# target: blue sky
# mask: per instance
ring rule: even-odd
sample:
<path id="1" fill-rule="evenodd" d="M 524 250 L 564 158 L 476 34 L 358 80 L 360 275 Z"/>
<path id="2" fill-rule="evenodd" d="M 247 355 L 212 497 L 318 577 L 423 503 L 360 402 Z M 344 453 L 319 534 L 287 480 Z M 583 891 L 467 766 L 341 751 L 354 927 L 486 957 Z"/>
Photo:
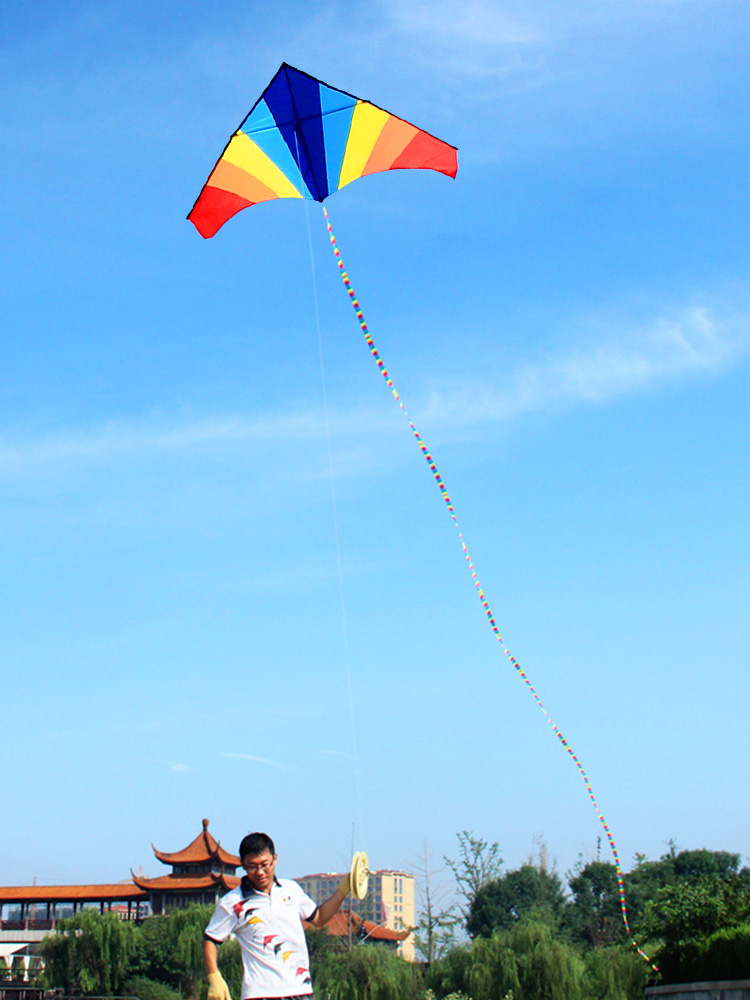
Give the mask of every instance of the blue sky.
<path id="1" fill-rule="evenodd" d="M 499 843 L 508 866 L 520 865 L 544 839 L 562 872 L 595 853 L 600 828 L 582 782 L 492 636 L 472 587 L 454 528 L 408 428 L 368 354 L 330 252 L 319 205 L 282 200 L 248 209 L 205 242 L 184 219 L 223 146 L 283 60 L 405 118 L 459 147 L 458 179 L 418 171 L 369 176 L 327 201 L 342 253 L 377 346 L 442 473 L 503 636 L 586 767 L 627 869 L 637 850 L 657 858 L 669 841 L 746 852 L 750 832 L 745 727 L 748 686 L 748 362 L 750 354 L 747 5 L 736 0 L 573 0 L 569 3 L 385 0 L 362 3 L 10 3 L 0 13 L 3 346 L 0 392 L 0 553 L 4 582 L 0 644 L 4 803 L 0 880 L 9 883 L 109 880 L 160 869 L 148 845 L 174 851 L 198 833 L 203 815 L 228 847 L 256 827 L 275 835 L 285 875 L 345 866 L 354 839 L 377 867 L 404 867 L 451 852 L 462 828 Z"/>

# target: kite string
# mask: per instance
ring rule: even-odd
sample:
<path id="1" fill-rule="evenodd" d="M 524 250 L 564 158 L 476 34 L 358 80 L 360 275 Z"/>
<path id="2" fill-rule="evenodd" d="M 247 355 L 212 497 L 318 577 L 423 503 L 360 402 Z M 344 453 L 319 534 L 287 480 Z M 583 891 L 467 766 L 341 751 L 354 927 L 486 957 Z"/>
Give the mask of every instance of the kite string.
<path id="1" fill-rule="evenodd" d="M 625 893 L 624 878 L 617 849 L 612 834 L 596 800 L 590 781 L 582 763 L 544 706 L 528 676 L 504 642 L 478 576 L 445 485 L 436 464 L 423 439 L 409 415 L 374 343 L 348 275 L 345 269 L 326 207 L 322 206 L 330 241 L 341 276 L 369 350 L 399 407 L 403 413 L 432 474 L 458 533 L 460 544 L 478 596 L 493 632 L 513 667 L 521 678 L 558 739 L 569 755 L 583 779 L 588 795 L 603 828 L 615 863 L 622 919 L 633 947 L 650 965 L 658 973 L 658 968 L 638 945 L 633 936 L 630 928 Z"/>
<path id="2" fill-rule="evenodd" d="M 339 586 L 339 597 L 346 679 L 347 683 L 349 722 L 356 792 L 357 818 L 360 834 L 362 836 L 362 805 L 360 771 L 356 733 L 352 680 L 345 593 L 343 575 L 332 447 L 327 397 L 323 348 L 313 246 L 307 201 L 305 201 L 305 214 L 311 266 L 313 297 L 316 325 L 324 420 L 326 435 L 332 511 Z"/>

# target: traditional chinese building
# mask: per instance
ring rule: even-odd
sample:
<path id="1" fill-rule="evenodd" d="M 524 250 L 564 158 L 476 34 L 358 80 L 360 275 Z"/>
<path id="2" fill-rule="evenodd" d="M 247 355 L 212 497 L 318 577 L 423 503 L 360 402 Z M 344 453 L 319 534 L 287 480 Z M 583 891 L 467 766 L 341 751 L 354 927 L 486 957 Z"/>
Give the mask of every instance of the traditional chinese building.
<path id="1" fill-rule="evenodd" d="M 192 903 L 216 904 L 221 896 L 238 885 L 240 880 L 234 873 L 240 864 L 240 858 L 226 851 L 208 830 L 209 820 L 204 818 L 202 832 L 186 847 L 174 853 L 161 852 L 152 844 L 155 857 L 164 864 L 171 866 L 172 872 L 152 879 L 131 872 L 134 885 L 148 894 L 152 912 L 159 915 L 169 909 L 185 907 Z"/>

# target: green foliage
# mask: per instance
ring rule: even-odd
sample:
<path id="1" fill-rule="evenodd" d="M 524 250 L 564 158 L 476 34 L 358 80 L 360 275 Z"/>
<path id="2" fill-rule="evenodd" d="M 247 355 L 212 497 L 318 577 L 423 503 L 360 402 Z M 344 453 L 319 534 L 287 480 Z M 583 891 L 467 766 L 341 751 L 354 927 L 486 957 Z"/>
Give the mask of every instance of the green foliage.
<path id="1" fill-rule="evenodd" d="M 243 975 L 243 970 L 240 945 L 236 939 L 231 939 L 224 942 L 219 950 L 218 957 L 218 967 L 229 987 L 232 996 L 236 998 L 241 997 L 241 991 Z M 203 998 L 205 991 L 205 985 L 201 994 Z"/>
<path id="2" fill-rule="evenodd" d="M 657 861 L 648 861 L 640 857 L 634 869 L 625 875 L 625 885 L 629 915 L 631 925 L 640 937 L 643 933 L 640 925 L 650 901 L 654 900 L 660 890 L 673 885 L 693 881 L 705 877 L 728 879 L 737 876 L 745 882 L 750 876 L 746 868 L 739 872 L 740 854 L 723 851 L 712 851 L 704 849 L 677 851 L 675 844 L 670 841 L 670 850 Z"/>
<path id="3" fill-rule="evenodd" d="M 20 981 L 25 979 L 26 972 L 25 968 L 25 964 L 22 956 L 16 954 L 13 956 L 11 964 L 10 975 L 12 980 Z"/>
<path id="4" fill-rule="evenodd" d="M 425 979 L 429 989 L 439 997 L 461 993 L 468 980 L 468 975 L 472 960 L 470 947 L 454 947 L 440 960 L 434 963 L 426 970 Z"/>
<path id="5" fill-rule="evenodd" d="M 642 934 L 645 939 L 661 939 L 667 948 L 677 947 L 686 942 L 706 937 L 723 928 L 735 926 L 750 920 L 750 885 L 738 875 L 722 878 L 715 875 L 705 875 L 694 880 L 671 884 L 661 889 L 647 907 L 642 926 Z"/>
<path id="6" fill-rule="evenodd" d="M 589 1000 L 642 1000 L 644 988 L 647 984 L 650 972 L 649 966 L 631 946 L 624 944 L 615 946 L 591 948 L 585 953 L 584 996 Z"/>
<path id="7" fill-rule="evenodd" d="M 347 951 L 328 951 L 318 959 L 315 986 L 317 996 L 329 1000 L 414 1000 L 421 992 L 421 975 L 415 967 L 390 950 L 378 945 L 359 945 Z"/>
<path id="8" fill-rule="evenodd" d="M 39 986 L 43 984 L 43 975 L 44 973 L 42 959 L 37 955 L 31 955 L 28 960 L 27 975 L 29 985 L 35 986 Z"/>
<path id="9" fill-rule="evenodd" d="M 413 931 L 415 949 L 427 965 L 446 954 L 456 943 L 456 929 L 461 922 L 455 903 L 450 899 L 448 887 L 435 879 L 444 869 L 431 869 L 428 849 L 426 843 L 421 865 L 416 868 L 420 905 L 416 926 Z"/>
<path id="10" fill-rule="evenodd" d="M 465 902 L 463 909 L 464 917 L 468 917 L 469 910 L 478 892 L 487 884 L 499 876 L 503 861 L 497 841 L 491 844 L 480 838 L 475 837 L 471 832 L 465 830 L 457 834 L 459 845 L 459 856 L 455 859 L 444 858 L 445 863 L 453 872 L 459 894 Z"/>
<path id="11" fill-rule="evenodd" d="M 699 878 L 705 876 L 712 876 L 723 879 L 727 879 L 739 873 L 740 854 L 721 851 L 710 851 L 705 849 L 681 851 L 673 857 L 674 880 L 679 881 Z"/>
<path id="12" fill-rule="evenodd" d="M 583 998 L 582 987 L 584 968 L 583 962 L 575 949 L 555 936 L 550 926 L 529 921 L 520 923 L 509 934 L 509 944 L 517 958 L 520 989 L 513 988 L 514 996 L 519 1000 L 576 1000 Z"/>
<path id="13" fill-rule="evenodd" d="M 341 939 L 328 933 L 325 928 L 316 928 L 309 925 L 305 930 L 311 971 L 315 981 L 318 965 L 324 962 L 328 955 L 343 951 L 345 946 Z"/>
<path id="14" fill-rule="evenodd" d="M 139 1000 L 182 1000 L 182 995 L 162 982 L 158 982 L 143 976 L 137 976 L 127 981 L 124 986 L 124 995 L 131 997 L 135 997 Z"/>
<path id="15" fill-rule="evenodd" d="M 203 933 L 213 911 L 211 906 L 194 904 L 183 909 L 172 910 L 167 915 L 150 917 L 137 930 L 137 953 L 132 964 L 132 972 L 136 975 L 164 984 L 188 996 L 198 995 L 203 984 L 204 970 L 202 953 Z M 231 949 L 225 955 L 222 949 L 219 957 L 228 963 L 231 958 Z"/>
<path id="16" fill-rule="evenodd" d="M 481 938 L 474 942 L 471 949 L 471 962 L 464 988 L 479 1000 L 491 1000 L 497 993 L 520 989 L 516 958 L 509 944 L 507 934 L 498 934 L 491 938 Z"/>
<path id="17" fill-rule="evenodd" d="M 509 930 L 496 932 L 491 938 L 477 937 L 468 948 L 456 948 L 428 972 L 428 984 L 438 997 L 461 992 L 477 1000 L 494 1000 L 509 993 L 517 1000 L 584 1000 L 583 986 L 585 969 L 583 961 L 575 948 L 559 938 L 549 924 L 524 919 Z"/>
<path id="18" fill-rule="evenodd" d="M 453 906 L 440 910 L 432 906 L 432 901 L 428 899 L 424 908 L 420 914 L 419 921 L 413 932 L 415 948 L 428 965 L 433 961 L 444 956 L 456 943 L 456 928 L 460 921 Z"/>
<path id="19" fill-rule="evenodd" d="M 679 969 L 679 973 L 688 972 L 692 980 L 745 979 L 750 978 L 750 924 L 746 923 L 739 926 L 719 930 L 704 941 L 699 943 L 694 957 L 688 968 Z"/>
<path id="20" fill-rule="evenodd" d="M 713 955 L 726 954 L 733 967 L 743 967 L 745 975 L 750 975 L 746 934 L 741 925 L 750 923 L 750 885 L 741 874 L 733 874 L 725 878 L 714 875 L 704 875 L 692 881 L 685 881 L 664 887 L 648 905 L 643 923 L 644 937 L 662 942 L 656 958 L 666 982 L 682 981 L 700 973 L 702 978 L 711 978 L 702 973 L 715 963 Z M 733 928 L 737 933 L 726 933 Z M 722 973 L 720 978 L 730 978 Z"/>
<path id="21" fill-rule="evenodd" d="M 7 962 L 4 956 L 0 956 L 0 979 L 8 979 L 10 976 L 10 970 L 8 966 Z"/>
<path id="22" fill-rule="evenodd" d="M 51 986 L 61 987 L 68 993 L 111 995 L 121 993 L 125 979 L 131 974 L 131 967 L 136 951 L 135 926 L 129 922 L 123 921 L 113 914 L 100 914 L 91 910 L 83 910 L 74 917 L 60 922 L 57 933 L 42 941 L 42 952 L 46 966 L 46 978 Z"/>
<path id="23" fill-rule="evenodd" d="M 614 864 L 594 860 L 581 867 L 569 881 L 572 897 L 565 912 L 565 925 L 574 940 L 591 947 L 602 947 L 622 940 L 627 936 L 622 919 L 617 874 Z"/>
<path id="24" fill-rule="evenodd" d="M 446 995 L 442 1000 L 471 1000 L 473 999 L 460 991 L 452 993 Z M 437 1000 L 437 999 L 433 990 L 428 988 L 425 993 L 424 1000 Z M 507 992 L 501 1000 L 514 1000 L 512 991 Z"/>
<path id="25" fill-rule="evenodd" d="M 533 916 L 535 920 L 557 926 L 561 920 L 565 906 L 565 899 L 560 880 L 556 873 L 527 864 L 490 882 L 478 891 L 470 907 L 466 927 L 471 937 L 483 936 L 488 938 L 497 930 L 507 930 L 523 918 Z"/>

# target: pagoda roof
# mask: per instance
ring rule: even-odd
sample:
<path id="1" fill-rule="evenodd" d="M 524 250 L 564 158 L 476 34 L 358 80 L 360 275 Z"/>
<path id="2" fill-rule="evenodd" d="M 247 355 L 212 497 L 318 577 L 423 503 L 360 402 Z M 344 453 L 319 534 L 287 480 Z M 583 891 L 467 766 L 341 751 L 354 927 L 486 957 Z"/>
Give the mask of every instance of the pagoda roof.
<path id="1" fill-rule="evenodd" d="M 355 914 L 349 909 L 336 912 L 325 926 L 327 933 L 332 936 L 341 937 L 349 936 L 350 929 L 353 933 L 373 941 L 381 941 L 400 942 L 405 940 L 410 935 L 410 930 L 397 931 L 364 919 Z"/>
<path id="2" fill-rule="evenodd" d="M 43 902 L 92 902 L 138 900 L 148 900 L 148 894 L 131 881 L 121 883 L 53 886 L 22 886 L 0 887 L 0 903 Z"/>
<path id="3" fill-rule="evenodd" d="M 156 890 L 176 891 L 221 888 L 226 892 L 240 885 L 240 878 L 225 874 L 209 873 L 199 876 L 184 876 L 172 874 L 151 878 L 131 873 L 135 884 L 147 893 Z"/>
<path id="4" fill-rule="evenodd" d="M 157 859 L 168 865 L 201 863 L 216 859 L 225 865 L 235 867 L 239 867 L 241 863 L 239 857 L 224 850 L 219 843 L 209 832 L 209 819 L 203 819 L 202 824 L 203 828 L 200 834 L 188 845 L 180 851 L 172 853 L 161 852 L 152 843 L 152 848 Z"/>

